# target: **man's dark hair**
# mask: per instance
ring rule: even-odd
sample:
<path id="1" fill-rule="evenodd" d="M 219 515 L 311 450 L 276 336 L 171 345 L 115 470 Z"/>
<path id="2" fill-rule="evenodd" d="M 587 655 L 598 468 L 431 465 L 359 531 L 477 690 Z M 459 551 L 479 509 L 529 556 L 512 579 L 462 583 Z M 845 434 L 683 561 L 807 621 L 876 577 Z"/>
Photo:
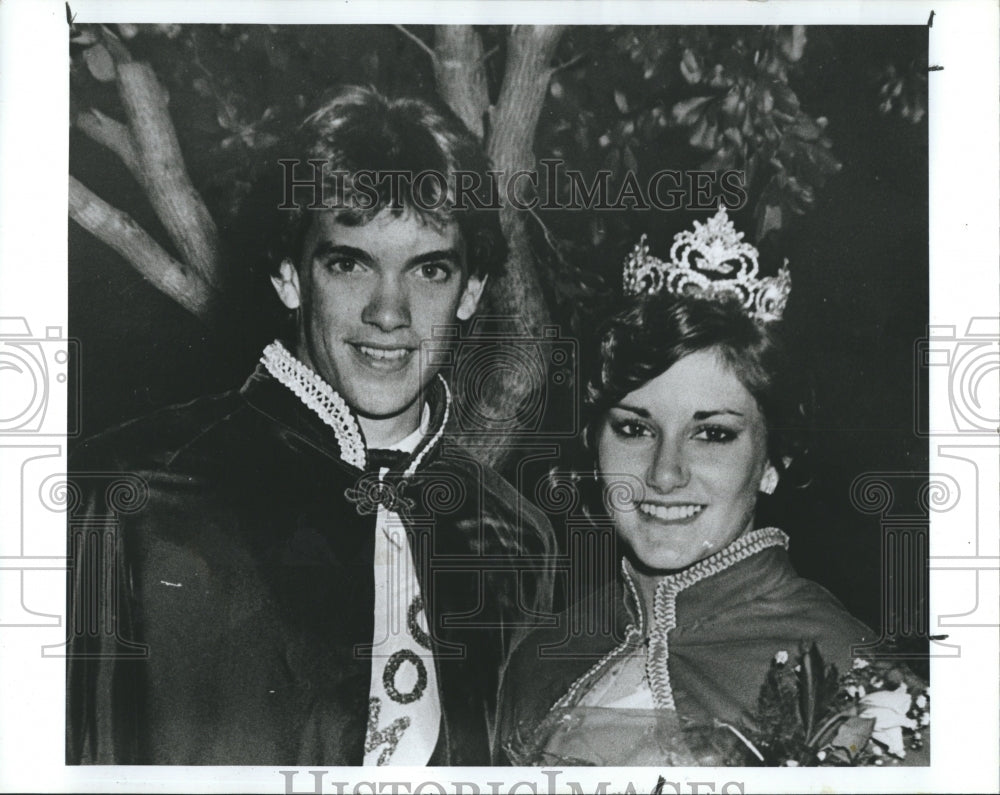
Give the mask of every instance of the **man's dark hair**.
<path id="1" fill-rule="evenodd" d="M 488 175 L 489 163 L 481 144 L 445 105 L 418 97 L 389 98 L 372 89 L 346 85 L 327 95 L 302 123 L 282 160 L 295 159 L 295 178 L 300 184 L 314 173 L 309 161 L 324 161 L 323 203 L 336 205 L 337 221 L 346 225 L 363 225 L 387 208 L 396 213 L 415 212 L 427 222 L 441 226 L 454 219 L 463 238 L 470 274 L 482 277 L 499 274 L 506 258 L 507 246 L 499 224 L 499 203 L 493 193 Z M 311 186 L 307 186 L 300 201 L 289 202 L 295 209 L 283 209 L 279 249 L 271 251 L 272 267 L 276 269 L 282 258 L 290 257 L 297 267 L 302 255 L 301 247 L 314 213 L 330 210 L 309 209 Z M 367 172 L 365 188 L 359 187 L 358 173 Z M 393 172 L 407 175 L 401 180 L 388 178 Z M 432 178 L 413 179 L 424 172 Z"/>

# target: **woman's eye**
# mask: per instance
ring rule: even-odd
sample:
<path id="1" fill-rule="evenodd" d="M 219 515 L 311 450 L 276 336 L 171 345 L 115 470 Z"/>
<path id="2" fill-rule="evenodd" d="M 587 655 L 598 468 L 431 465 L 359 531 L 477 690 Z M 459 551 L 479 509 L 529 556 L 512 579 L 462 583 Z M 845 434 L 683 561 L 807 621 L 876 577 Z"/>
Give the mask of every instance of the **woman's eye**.
<path id="1" fill-rule="evenodd" d="M 712 443 L 725 443 L 730 442 L 736 439 L 738 434 L 735 430 L 720 426 L 703 426 L 696 431 L 693 437 L 695 439 Z"/>
<path id="2" fill-rule="evenodd" d="M 652 435 L 652 431 L 644 424 L 634 420 L 616 420 L 611 422 L 611 427 L 614 433 L 623 438 L 638 438 Z"/>

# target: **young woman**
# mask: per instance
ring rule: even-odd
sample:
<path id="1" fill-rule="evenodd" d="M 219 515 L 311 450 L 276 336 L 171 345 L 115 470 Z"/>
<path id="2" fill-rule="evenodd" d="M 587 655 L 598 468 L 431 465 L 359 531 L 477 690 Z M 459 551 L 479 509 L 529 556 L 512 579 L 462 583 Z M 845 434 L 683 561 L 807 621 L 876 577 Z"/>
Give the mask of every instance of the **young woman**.
<path id="1" fill-rule="evenodd" d="M 774 279 L 756 279 L 756 262 L 721 212 L 683 245 L 675 244 L 669 264 L 650 257 L 643 242 L 626 265 L 626 291 L 632 293 L 628 306 L 610 319 L 604 330 L 588 400 L 592 418 L 585 435 L 603 488 L 603 507 L 612 521 L 624 554 L 619 581 L 592 596 L 588 610 L 613 602 L 620 637 L 596 633 L 565 638 L 565 626 L 537 631 L 518 647 L 505 674 L 497 739 L 498 761 L 520 764 L 571 763 L 609 765 L 650 764 L 719 764 L 719 755 L 703 757 L 686 741 L 685 727 L 730 725 L 736 730 L 756 713 L 761 687 L 777 654 L 796 656 L 814 642 L 826 662 L 850 672 L 853 645 L 874 641 L 876 634 L 850 615 L 826 589 L 796 575 L 787 554 L 788 538 L 780 528 L 754 526 L 758 494 L 772 492 L 796 452 L 797 401 L 777 323 L 788 292 L 787 271 Z M 731 276 L 724 280 L 702 278 L 706 271 Z"/>

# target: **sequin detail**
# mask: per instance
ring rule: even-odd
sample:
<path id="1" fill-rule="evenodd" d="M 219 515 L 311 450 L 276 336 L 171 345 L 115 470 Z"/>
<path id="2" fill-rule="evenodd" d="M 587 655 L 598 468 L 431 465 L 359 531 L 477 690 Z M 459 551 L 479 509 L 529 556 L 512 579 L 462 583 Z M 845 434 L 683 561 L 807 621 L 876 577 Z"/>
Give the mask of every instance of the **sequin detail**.
<path id="1" fill-rule="evenodd" d="M 427 671 L 423 661 L 416 653 L 409 649 L 403 649 L 394 653 L 390 658 L 383 671 L 383 685 L 386 692 L 393 701 L 400 704 L 410 704 L 420 699 L 426 689 L 428 681 Z M 395 687 L 395 678 L 398 671 L 403 664 L 408 662 L 414 666 L 417 674 L 417 680 L 410 692 L 402 693 Z"/>
<path id="2" fill-rule="evenodd" d="M 377 697 L 369 698 L 369 709 L 365 749 L 366 755 L 385 743 L 386 747 L 380 753 L 377 763 L 380 767 L 386 765 L 395 751 L 403 734 L 410 724 L 410 718 L 402 717 L 397 719 L 385 729 L 378 729 L 378 722 L 381 710 L 381 702 Z"/>
<path id="3" fill-rule="evenodd" d="M 653 620 L 649 633 L 649 647 L 646 660 L 646 674 L 657 708 L 675 710 L 675 705 L 668 667 L 669 657 L 668 634 L 677 625 L 676 598 L 679 593 L 697 583 L 731 567 L 735 564 L 770 547 L 779 546 L 788 547 L 788 535 L 775 528 L 764 528 L 746 533 L 724 549 L 677 574 L 664 576 L 658 583 L 654 597 Z M 625 577 L 631 579 L 626 569 Z"/>

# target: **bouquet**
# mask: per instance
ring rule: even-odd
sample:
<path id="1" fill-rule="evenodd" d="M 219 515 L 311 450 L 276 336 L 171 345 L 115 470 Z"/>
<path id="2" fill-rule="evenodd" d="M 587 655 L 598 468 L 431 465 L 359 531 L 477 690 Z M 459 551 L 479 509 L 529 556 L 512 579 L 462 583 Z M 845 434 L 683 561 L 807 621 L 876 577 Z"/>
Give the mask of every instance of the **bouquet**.
<path id="1" fill-rule="evenodd" d="M 917 756 L 926 757 L 924 749 L 929 737 L 930 698 L 928 685 L 904 666 L 889 661 L 857 656 L 849 672 L 840 676 L 835 666 L 825 666 L 818 648 L 814 645 L 802 647 L 794 660 L 785 649 L 776 653 L 761 690 L 753 723 L 740 728 L 724 725 L 726 729 L 739 735 L 747 752 L 757 764 L 793 766 L 806 765 L 837 765 L 848 766 L 897 764 L 907 756 L 907 750 L 919 752 Z"/>

